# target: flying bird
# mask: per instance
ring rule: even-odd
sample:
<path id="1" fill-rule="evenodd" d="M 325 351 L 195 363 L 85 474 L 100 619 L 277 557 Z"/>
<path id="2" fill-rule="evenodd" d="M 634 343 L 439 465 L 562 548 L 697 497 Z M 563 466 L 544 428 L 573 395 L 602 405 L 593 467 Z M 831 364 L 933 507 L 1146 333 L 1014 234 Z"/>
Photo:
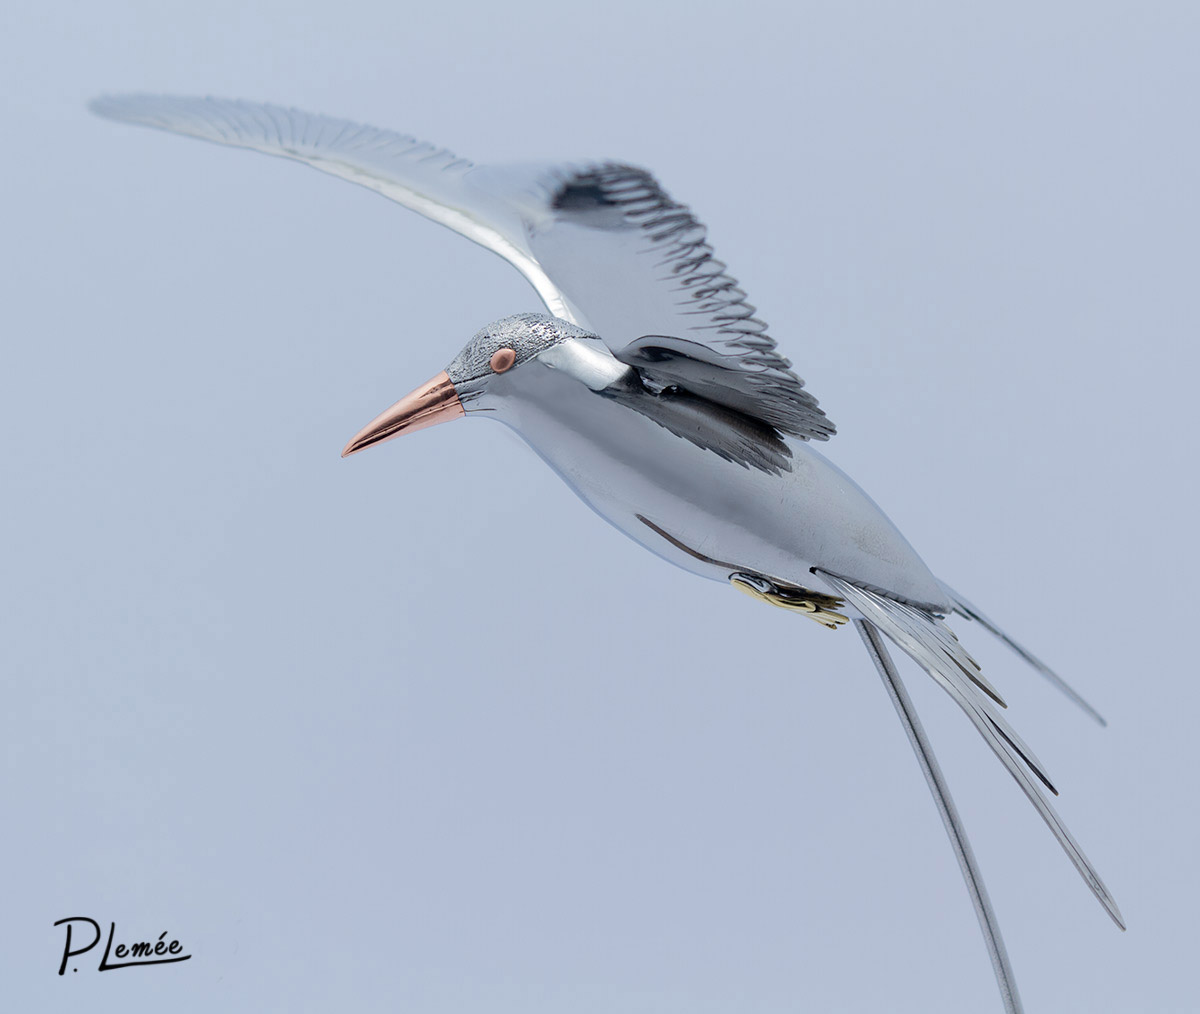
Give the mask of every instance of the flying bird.
<path id="1" fill-rule="evenodd" d="M 1013 972 L 971 848 L 929 744 L 887 649 L 888 641 L 909 656 L 952 697 L 1027 796 L 1107 913 L 1124 929 L 1116 903 L 1046 797 L 1057 792 L 1040 762 L 1002 715 L 1005 703 L 945 622 L 953 616 L 981 624 L 1103 724 L 1101 717 L 1050 669 L 934 575 L 870 496 L 812 446 L 835 435 L 834 426 L 783 355 L 726 267 L 713 254 L 703 225 L 644 169 L 614 161 L 495 168 L 476 164 L 406 135 L 271 105 L 213 99 L 133 95 L 98 98 L 90 106 L 98 115 L 293 159 L 379 192 L 502 256 L 529 281 L 549 312 L 505 317 L 481 329 L 439 374 L 378 416 L 348 443 L 344 456 L 411 431 L 460 417 L 491 418 L 510 426 L 598 515 L 668 562 L 835 630 L 852 620 L 889 692 L 938 806 L 976 910 L 1007 1012 L 1021 1010 Z"/>

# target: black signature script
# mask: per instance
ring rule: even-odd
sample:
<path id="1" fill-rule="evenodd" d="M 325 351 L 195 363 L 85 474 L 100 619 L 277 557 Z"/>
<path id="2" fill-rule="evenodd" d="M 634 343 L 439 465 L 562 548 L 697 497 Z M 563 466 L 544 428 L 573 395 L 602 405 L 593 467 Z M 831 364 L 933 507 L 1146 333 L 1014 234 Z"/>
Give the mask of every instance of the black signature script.
<path id="1" fill-rule="evenodd" d="M 167 933 L 163 932 L 155 942 L 140 941 L 132 944 L 118 943 L 114 951 L 115 922 L 112 921 L 103 955 L 98 968 L 100 972 L 128 967 L 173 963 L 189 960 L 192 955 L 180 953 L 184 950 L 178 940 L 166 941 Z M 93 949 L 100 941 L 102 933 L 99 923 L 89 917 L 69 917 L 55 921 L 54 926 L 66 925 L 65 944 L 58 974 L 63 976 L 69 960 Z M 93 940 L 84 946 L 72 949 L 74 923 L 85 923 L 90 925 L 94 933 Z M 110 955 L 119 960 L 110 962 Z"/>

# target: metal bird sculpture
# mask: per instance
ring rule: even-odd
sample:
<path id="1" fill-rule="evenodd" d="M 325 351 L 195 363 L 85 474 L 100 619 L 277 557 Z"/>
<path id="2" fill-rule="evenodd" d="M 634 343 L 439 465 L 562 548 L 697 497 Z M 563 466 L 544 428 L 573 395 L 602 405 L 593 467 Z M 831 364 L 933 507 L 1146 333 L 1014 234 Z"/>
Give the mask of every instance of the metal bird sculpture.
<path id="1" fill-rule="evenodd" d="M 279 107 L 235 101 L 138 95 L 100 98 L 90 107 L 100 115 L 289 158 L 365 186 L 462 234 L 506 259 L 532 284 L 550 315 L 524 314 L 500 319 L 478 332 L 443 372 L 380 415 L 351 440 L 343 454 L 458 416 L 490 417 L 511 426 L 601 517 L 668 562 L 835 629 L 853 619 L 903 722 L 950 837 L 985 937 L 1007 1012 L 1021 1010 L 1013 974 L 976 862 L 936 761 L 885 645 L 885 638 L 906 653 L 951 696 L 1022 789 L 1109 915 L 1123 928 L 1118 906 L 1042 792 L 1057 793 L 1038 760 L 1000 713 L 1005 704 L 943 620 L 952 615 L 979 622 L 1101 722 L 1100 717 L 1053 672 L 934 575 L 875 503 L 811 445 L 836 432 L 708 244 L 704 227 L 644 170 L 616 162 L 496 168 L 476 165 L 412 137 Z"/>

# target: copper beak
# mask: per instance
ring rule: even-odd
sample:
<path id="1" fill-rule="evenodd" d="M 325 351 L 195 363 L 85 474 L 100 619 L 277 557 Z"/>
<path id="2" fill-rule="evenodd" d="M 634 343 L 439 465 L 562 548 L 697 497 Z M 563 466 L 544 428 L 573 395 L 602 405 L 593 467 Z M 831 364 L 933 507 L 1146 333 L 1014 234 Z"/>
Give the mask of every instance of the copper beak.
<path id="1" fill-rule="evenodd" d="M 341 452 L 343 457 L 405 433 L 425 428 L 464 415 L 464 410 L 453 384 L 444 370 L 375 418 L 354 437 Z"/>

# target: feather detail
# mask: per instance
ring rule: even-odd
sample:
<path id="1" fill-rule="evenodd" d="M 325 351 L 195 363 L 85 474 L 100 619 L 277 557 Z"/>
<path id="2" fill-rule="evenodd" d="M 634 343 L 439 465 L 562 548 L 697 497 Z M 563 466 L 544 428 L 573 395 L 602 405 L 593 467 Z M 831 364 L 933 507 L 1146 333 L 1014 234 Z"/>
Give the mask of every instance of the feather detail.
<path id="1" fill-rule="evenodd" d="M 1008 635 L 976 607 L 963 597 L 943 583 L 939 582 L 953 605 L 955 613 L 965 618 L 976 622 L 1003 643 L 1031 666 L 1062 693 L 1102 726 L 1107 726 L 1107 722 L 1097 710 L 1060 676 L 1031 652 Z"/>

